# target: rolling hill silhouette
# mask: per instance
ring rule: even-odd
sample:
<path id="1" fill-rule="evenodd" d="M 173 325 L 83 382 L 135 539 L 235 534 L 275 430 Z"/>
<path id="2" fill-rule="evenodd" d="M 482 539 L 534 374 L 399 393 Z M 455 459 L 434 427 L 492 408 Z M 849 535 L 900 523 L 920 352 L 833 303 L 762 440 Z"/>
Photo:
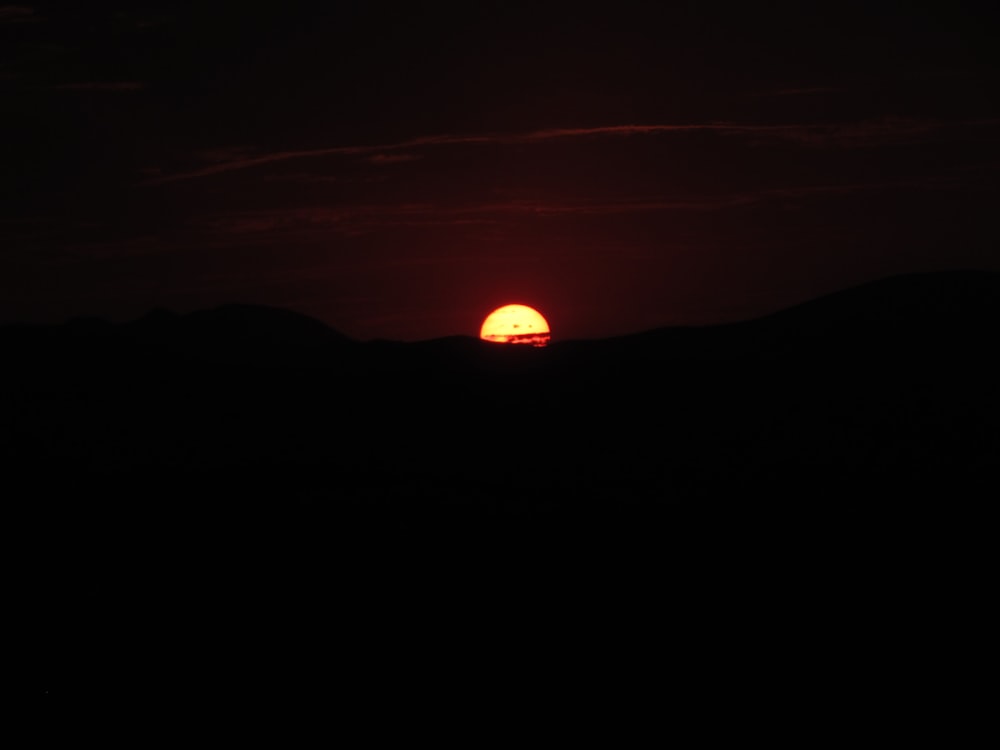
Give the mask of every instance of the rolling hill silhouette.
<path id="1" fill-rule="evenodd" d="M 4 374 L 10 419 L 2 437 L 8 454 L 48 475 L 55 460 L 87 480 L 104 481 L 169 465 L 175 480 L 187 472 L 232 482 L 271 466 L 274 486 L 309 497 L 375 496 L 415 508 L 437 496 L 467 506 L 480 502 L 529 507 L 589 501 L 610 502 L 617 496 L 655 498 L 661 493 L 713 494 L 735 475 L 775 471 L 775 487 L 789 489 L 779 478 L 812 471 L 814 461 L 831 472 L 881 467 L 889 477 L 897 460 L 921 474 L 929 462 L 969 460 L 994 449 L 997 371 L 994 364 L 1000 287 L 996 274 L 943 272 L 881 280 L 746 323 L 695 329 L 665 329 L 607 340 L 558 342 L 544 351 L 499 346 L 461 337 L 407 344 L 355 342 L 310 318 L 282 310 L 236 305 L 182 316 L 160 311 L 123 326 L 84 320 L 57 327 L 3 329 L 0 338 L 9 363 Z M 947 447 L 969 443 L 962 453 Z"/>
<path id="2" fill-rule="evenodd" d="M 315 320 L 286 310 L 237 305 L 183 315 L 160 311 L 121 326 L 84 318 L 61 326 L 0 328 L 8 419 L 1 439 L 7 456 L 50 477 L 55 463 L 88 483 L 144 482 L 146 473 L 171 467 L 167 485 L 197 475 L 210 486 L 232 482 L 235 494 L 271 490 L 339 505 L 401 504 L 407 513 L 448 506 L 533 508 L 617 504 L 617 498 L 701 497 L 729 491 L 732 482 L 766 482 L 770 491 L 788 495 L 790 477 L 865 471 L 871 480 L 899 483 L 905 470 L 925 478 L 931 465 L 991 463 L 996 452 L 997 396 L 996 342 L 1000 324 L 1000 275 L 976 272 L 947 272 L 896 277 L 869 283 L 745 323 L 691 329 L 664 329 L 606 340 L 557 342 L 545 350 L 499 346 L 460 336 L 411 344 L 354 341 Z M 152 482 L 144 491 L 158 493 L 164 485 Z M 249 477 L 268 473 L 264 486 Z"/>
<path id="3" fill-rule="evenodd" d="M 558 342 L 546 349 L 501 346 L 459 336 L 417 343 L 355 342 L 312 319 L 282 310 L 240 306 L 183 315 L 159 311 L 127 325 L 80 319 L 62 326 L 2 328 L 4 421 L 0 442 L 11 506 L 53 551 L 103 547 L 143 557 L 183 539 L 194 559 L 215 558 L 220 547 L 252 558 L 256 542 L 297 555 L 301 549 L 357 548 L 358 539 L 395 535 L 398 549 L 432 538 L 456 540 L 544 532 L 545 539 L 600 538 L 605 547 L 668 544 L 677 549 L 722 543 L 732 550 L 759 549 L 765 539 L 822 548 L 837 539 L 957 539 L 987 528 L 980 516 L 992 505 L 1000 451 L 1000 372 L 994 352 L 1000 327 L 1000 274 L 944 273 L 891 278 L 833 294 L 757 320 L 711 328 L 663 329 L 614 339 Z"/>
<path id="4" fill-rule="evenodd" d="M 64 623 L 74 623 L 76 648 L 51 648 L 53 671 L 96 653 L 83 671 L 107 669 L 107 652 L 122 651 L 129 682 L 195 691 L 191 676 L 222 669 L 239 700 L 271 681 L 244 623 L 294 618 L 295 628 L 322 627 L 308 642 L 330 642 L 357 690 L 376 674 L 441 669 L 442 653 L 462 664 L 483 645 L 430 614 L 468 609 L 470 596 L 531 599 L 536 624 L 574 584 L 585 601 L 597 586 L 684 612 L 725 604 L 733 609 L 683 638 L 754 636 L 750 626 L 726 626 L 755 612 L 815 607 L 827 619 L 833 582 L 864 602 L 865 618 L 880 617 L 905 596 L 916 602 L 946 584 L 951 599 L 974 600 L 990 532 L 1000 451 L 999 274 L 947 273 L 890 278 L 824 297 L 757 320 L 712 328 L 664 329 L 606 340 L 557 342 L 546 349 L 499 346 L 460 336 L 415 343 L 353 341 L 310 318 L 281 310 L 240 305 L 181 316 L 161 310 L 122 326 L 85 318 L 61 326 L 0 328 L 3 480 L 10 528 L 17 529 L 50 644 L 65 642 Z M 533 649 L 513 622 L 488 669 L 502 670 Z M 132 624 L 132 632 L 111 629 L 94 612 Z M 317 654 L 294 652 L 304 665 Z"/>

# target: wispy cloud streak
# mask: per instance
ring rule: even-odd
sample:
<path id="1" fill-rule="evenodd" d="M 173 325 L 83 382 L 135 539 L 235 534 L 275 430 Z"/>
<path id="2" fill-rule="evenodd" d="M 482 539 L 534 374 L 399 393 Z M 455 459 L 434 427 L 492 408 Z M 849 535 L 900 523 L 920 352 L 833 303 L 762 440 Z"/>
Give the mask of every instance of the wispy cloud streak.
<path id="1" fill-rule="evenodd" d="M 948 122 L 902 118 L 887 118 L 881 120 L 831 124 L 774 124 L 770 125 L 727 123 L 652 125 L 622 125 L 581 128 L 557 128 L 510 134 L 492 133 L 473 135 L 454 135 L 446 134 L 420 137 L 389 144 L 341 146 L 318 149 L 281 151 L 220 161 L 189 171 L 152 177 L 141 184 L 149 186 L 201 178 L 293 160 L 341 156 L 362 156 L 372 162 L 385 164 L 412 160 L 419 157 L 412 154 L 393 156 L 393 152 L 452 146 L 529 144 L 571 139 L 642 137 L 688 133 L 713 133 L 729 136 L 742 136 L 761 139 L 776 139 L 806 147 L 827 148 L 858 148 L 899 143 L 909 143 L 934 137 L 946 130 L 999 126 L 1000 119 Z"/>
<path id="2" fill-rule="evenodd" d="M 88 92 L 86 91 L 121 93 L 134 92 L 145 90 L 148 85 L 142 82 L 128 81 L 90 81 L 88 82 L 83 82 L 64 84 L 54 87 L 56 90 L 65 91 Z"/>
<path id="3" fill-rule="evenodd" d="M 370 164 L 383 165 L 401 163 L 415 161 L 421 159 L 421 156 L 413 154 L 386 154 L 378 153 L 367 158 Z"/>
<path id="4" fill-rule="evenodd" d="M 841 93 L 845 90 L 841 88 L 818 86 L 793 87 L 781 88 L 758 92 L 753 95 L 764 97 L 784 97 L 807 96 Z"/>
<path id="5" fill-rule="evenodd" d="M 369 204 L 335 208 L 319 207 L 232 213 L 216 216 L 204 224 L 210 231 L 225 235 L 260 235 L 264 233 L 301 233 L 320 228 L 347 235 L 355 235 L 402 227 L 418 228 L 424 227 L 497 224 L 513 217 L 538 218 L 557 218 L 563 216 L 600 216 L 668 212 L 711 212 L 756 205 L 776 201 L 857 195 L 876 192 L 907 190 L 947 190 L 963 186 L 962 178 L 925 177 L 920 178 L 862 183 L 794 186 L 687 198 L 652 196 L 612 200 L 548 201 L 517 200 L 475 203 L 460 206 L 431 203 L 389 204 Z"/>
<path id="6" fill-rule="evenodd" d="M 0 6 L 0 23 L 20 23 L 31 22 L 40 20 L 33 8 L 28 6 L 12 5 Z"/>

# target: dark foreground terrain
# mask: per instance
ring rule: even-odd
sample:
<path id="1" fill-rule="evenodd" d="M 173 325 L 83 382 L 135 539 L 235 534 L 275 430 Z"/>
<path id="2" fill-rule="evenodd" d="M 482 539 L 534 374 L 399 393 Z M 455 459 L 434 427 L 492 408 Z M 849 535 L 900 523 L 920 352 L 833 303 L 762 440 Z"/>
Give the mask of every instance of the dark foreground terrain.
<path id="1" fill-rule="evenodd" d="M 875 639 L 893 675 L 931 667 L 913 657 L 927 634 L 906 627 L 950 613 L 976 631 L 994 535 L 1000 461 L 1000 276 L 957 272 L 889 278 L 747 323 L 703 329 L 665 329 L 612 340 L 559 342 L 539 350 L 457 338 L 410 344 L 353 341 L 312 320 L 283 310 L 235 306 L 181 316 L 160 310 L 127 325 L 80 319 L 61 326 L 0 328 L 0 440 L 5 514 L 19 564 L 16 578 L 32 598 L 32 628 L 46 639 L 38 655 L 43 680 L 65 692 L 117 663 L 133 683 L 202 694 L 219 684 L 267 686 L 288 696 L 345 669 L 355 698 L 391 688 L 413 696 L 427 675 L 449 663 L 453 680 L 471 682 L 541 650 L 552 660 L 517 668 L 584 677 L 586 644 L 573 645 L 575 626 L 620 614 L 637 633 L 655 622 L 716 644 L 706 651 L 675 635 L 658 640 L 679 660 L 758 658 L 765 646 L 757 630 L 804 648 L 817 621 L 839 633 L 821 646 L 829 669 Z M 574 595 L 600 609 L 551 622 L 559 601 Z M 622 660 L 655 659 L 620 642 Z M 908 614 L 882 621 L 899 604 Z"/>

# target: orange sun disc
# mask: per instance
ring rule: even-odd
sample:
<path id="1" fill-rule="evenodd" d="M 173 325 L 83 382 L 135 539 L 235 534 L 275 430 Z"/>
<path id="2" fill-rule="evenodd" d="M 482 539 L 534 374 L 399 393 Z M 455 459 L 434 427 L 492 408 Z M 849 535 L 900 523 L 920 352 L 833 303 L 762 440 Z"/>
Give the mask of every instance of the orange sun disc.
<path id="1" fill-rule="evenodd" d="M 547 346 L 550 340 L 550 331 L 548 323 L 539 312 L 528 306 L 517 304 L 510 304 L 497 309 L 488 315 L 481 327 L 480 338 L 486 341 L 501 343 L 526 344 L 538 347 Z"/>

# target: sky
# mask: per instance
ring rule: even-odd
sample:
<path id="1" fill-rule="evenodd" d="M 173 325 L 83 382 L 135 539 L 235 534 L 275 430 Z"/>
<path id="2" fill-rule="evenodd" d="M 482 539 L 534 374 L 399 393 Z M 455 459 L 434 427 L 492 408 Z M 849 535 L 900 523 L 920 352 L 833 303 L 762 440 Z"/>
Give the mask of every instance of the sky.
<path id="1" fill-rule="evenodd" d="M 1000 81 L 999 11 L 964 2 L 768 3 L 724 2 L 586 3 L 188 3 L 137 1 L 0 5 L 0 323 L 55 323 L 83 315 L 130 321 L 157 307 L 185 312 L 232 303 L 267 304 L 304 312 L 357 339 L 421 340 L 457 334 L 474 335 L 490 310 L 510 302 L 533 305 L 549 319 L 554 340 L 611 336 L 669 325 L 702 325 L 752 318 L 837 289 L 896 273 L 954 268 L 999 269 Z"/>

